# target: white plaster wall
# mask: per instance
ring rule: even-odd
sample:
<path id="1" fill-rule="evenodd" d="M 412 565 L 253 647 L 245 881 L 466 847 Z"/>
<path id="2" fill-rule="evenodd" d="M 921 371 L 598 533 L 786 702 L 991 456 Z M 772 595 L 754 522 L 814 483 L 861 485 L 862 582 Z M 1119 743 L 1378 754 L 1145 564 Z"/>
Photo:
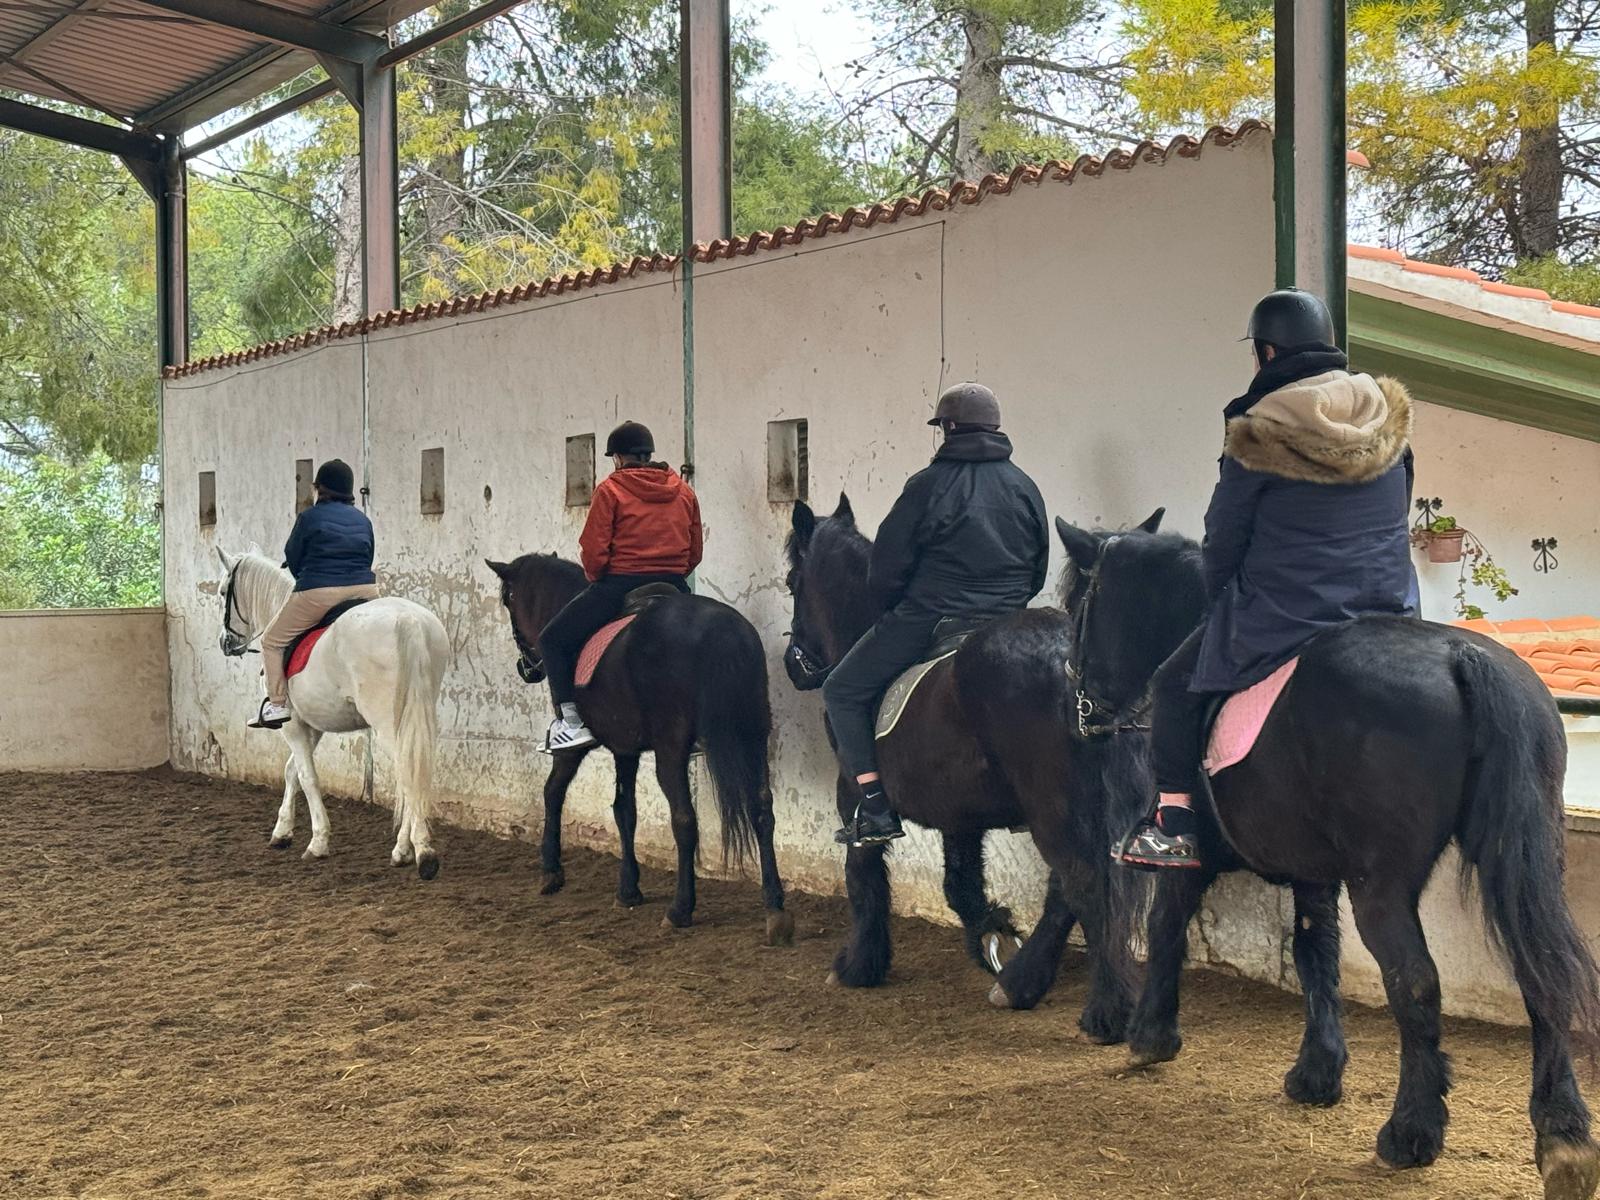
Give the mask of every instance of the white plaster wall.
<path id="1" fill-rule="evenodd" d="M 1417 465 L 1416 495 L 1444 499 L 1445 510 L 1478 535 L 1520 592 L 1502 605 L 1481 588 L 1468 587 L 1468 600 L 1484 608 L 1490 620 L 1600 615 L 1600 505 L 1595 504 L 1594 487 L 1600 480 L 1600 445 L 1425 403 L 1418 405 L 1414 438 Z M 1424 615 L 1435 620 L 1454 620 L 1459 566 L 1430 564 L 1419 553 L 1416 557 L 1423 596 Z M 1559 568 L 1547 574 L 1535 572 L 1532 539 L 1556 536 Z"/>
<path id="2" fill-rule="evenodd" d="M 158 609 L 0 612 L 0 662 L 5 663 L 4 687 L 0 689 L 0 769 L 24 771 L 136 770 L 160 765 L 168 760 L 168 663 L 164 614 Z"/>
<path id="3" fill-rule="evenodd" d="M 437 321 L 374 335 L 370 341 L 372 508 L 385 587 L 429 606 L 444 620 L 454 650 L 440 712 L 441 749 L 435 776 L 440 812 L 452 822 L 523 837 L 542 828 L 542 786 L 548 760 L 536 751 L 550 716 L 547 688 L 524 685 L 514 670 L 516 654 L 494 576 L 483 559 L 510 560 L 525 552 L 555 552 L 574 559 L 585 510 L 564 508 L 566 437 L 594 433 L 598 455 L 611 428 L 625 418 L 649 424 L 663 460 L 682 462 L 681 295 L 676 277 L 661 274 L 452 322 Z M 569 793 L 564 825 L 569 839 L 609 849 L 616 843 L 609 818 L 613 778 L 609 756 L 592 755 Z M 646 769 L 640 776 L 640 848 L 661 858 L 671 843 L 666 807 Z M 445 503 L 442 515 L 420 515 L 420 452 L 434 446 L 445 450 Z M 377 793 L 388 795 L 388 763 L 375 763 Z"/>
<path id="4" fill-rule="evenodd" d="M 280 555 L 295 515 L 295 460 L 342 458 L 362 477 L 362 362 L 359 342 L 332 344 L 276 359 L 165 382 L 163 415 L 166 602 L 172 677 L 172 763 L 179 768 L 271 785 L 281 784 L 288 751 L 278 735 L 244 727 L 264 693 L 258 656 L 227 660 L 220 652 L 223 571 L 216 551 L 220 545 L 234 554 L 255 542 L 269 556 Z M 362 794 L 366 738 L 359 735 L 326 738 L 317 759 L 325 790 L 342 795 Z M 217 523 L 204 530 L 198 524 L 198 474 L 216 471 Z"/>

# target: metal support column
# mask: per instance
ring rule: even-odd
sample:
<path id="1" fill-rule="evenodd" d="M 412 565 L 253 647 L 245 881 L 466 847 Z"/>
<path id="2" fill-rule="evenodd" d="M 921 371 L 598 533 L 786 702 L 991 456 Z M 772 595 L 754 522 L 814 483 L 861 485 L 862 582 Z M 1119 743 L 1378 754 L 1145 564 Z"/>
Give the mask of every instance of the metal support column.
<path id="1" fill-rule="evenodd" d="M 394 69 L 377 67 L 374 61 L 360 67 L 360 99 L 359 110 L 361 167 L 363 308 L 366 314 L 388 311 L 400 307 L 400 274 L 398 228 L 398 166 L 396 85 Z"/>
<path id="2" fill-rule="evenodd" d="M 1346 5 L 1345 0 L 1301 0 L 1297 5 L 1277 2 L 1277 93 L 1280 101 L 1289 97 L 1287 141 L 1278 142 L 1279 283 L 1292 282 L 1325 298 L 1332 313 L 1340 346 L 1347 345 L 1347 256 Z M 1293 148 L 1285 181 L 1285 147 Z M 1283 222 L 1292 215 L 1287 247 Z M 1291 262 L 1292 279 L 1284 279 Z M 1285 137 L 1279 113 L 1280 139 Z"/>
<path id="3" fill-rule="evenodd" d="M 156 207 L 156 261 L 159 353 L 161 366 L 178 366 L 187 361 L 189 349 L 188 249 L 187 244 L 187 174 L 180 137 L 163 138 L 161 160 L 154 175 L 153 197 Z"/>
<path id="4" fill-rule="evenodd" d="M 685 478 L 693 478 L 695 454 L 694 384 L 694 264 L 691 252 L 692 245 L 732 236 L 731 144 L 731 29 L 729 0 L 679 0 L 681 20 L 680 49 L 680 104 L 683 308 L 683 430 Z"/>

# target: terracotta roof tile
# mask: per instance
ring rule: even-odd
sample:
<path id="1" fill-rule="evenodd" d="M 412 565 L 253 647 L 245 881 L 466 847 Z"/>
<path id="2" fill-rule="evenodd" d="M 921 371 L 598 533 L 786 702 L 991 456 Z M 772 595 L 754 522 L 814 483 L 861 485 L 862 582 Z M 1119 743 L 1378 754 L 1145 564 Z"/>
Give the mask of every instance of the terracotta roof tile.
<path id="1" fill-rule="evenodd" d="M 1472 283 L 1485 292 L 1546 303 L 1552 311 L 1569 315 L 1600 319 L 1600 307 L 1591 306 L 1553 299 L 1545 290 L 1486 280 L 1478 273 L 1465 268 L 1443 266 L 1409 258 L 1399 251 L 1353 244 L 1347 246 L 1350 258 L 1388 263 L 1400 266 L 1403 270 L 1418 274 L 1459 280 Z"/>
<path id="2" fill-rule="evenodd" d="M 1480 620 L 1455 622 L 1459 627 L 1468 628 L 1500 640 L 1531 666 L 1544 684 L 1555 694 L 1600 695 L 1600 619 L 1588 615 L 1547 620 L 1527 619 L 1499 622 Z"/>
<path id="3" fill-rule="evenodd" d="M 1008 195 L 1021 184 L 1040 185 L 1047 181 L 1069 183 L 1082 176 L 1091 178 L 1143 164 L 1161 164 L 1171 157 L 1197 158 L 1208 144 L 1226 148 L 1269 129 L 1262 121 L 1248 120 L 1235 129 L 1214 127 L 1199 138 L 1182 135 L 1163 146 L 1148 141 L 1130 150 L 1115 149 L 1103 157 L 1083 155 L 1070 164 L 1062 161 L 1020 166 L 1008 174 L 990 174 L 977 181 L 956 181 L 949 187 L 802 220 L 795 225 L 692 246 L 689 255 L 694 262 L 707 263 L 796 246 L 807 241 L 896 222 L 901 219 L 978 203 L 990 195 Z M 314 330 L 260 346 L 192 361 L 163 371 L 164 378 L 184 378 L 212 369 L 243 364 L 363 333 L 443 317 L 484 311 L 507 305 L 616 282 L 645 273 L 676 270 L 682 258 L 658 253 L 621 263 L 500 290 L 373 315 L 358 321 Z"/>

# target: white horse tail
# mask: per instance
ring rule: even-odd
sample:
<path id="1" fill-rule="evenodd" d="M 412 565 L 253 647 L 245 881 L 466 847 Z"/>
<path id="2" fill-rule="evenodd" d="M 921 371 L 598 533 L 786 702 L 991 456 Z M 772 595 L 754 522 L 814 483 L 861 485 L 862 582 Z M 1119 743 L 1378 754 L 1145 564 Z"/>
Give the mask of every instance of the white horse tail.
<path id="1" fill-rule="evenodd" d="M 427 632 L 422 619 L 411 613 L 404 613 L 397 619 L 398 683 L 395 712 L 397 795 L 394 811 L 396 828 L 409 827 L 416 850 L 418 874 L 428 880 L 438 872 L 439 860 L 432 847 L 428 828 L 432 779 L 437 739 L 437 699 L 438 681 L 429 650 Z"/>

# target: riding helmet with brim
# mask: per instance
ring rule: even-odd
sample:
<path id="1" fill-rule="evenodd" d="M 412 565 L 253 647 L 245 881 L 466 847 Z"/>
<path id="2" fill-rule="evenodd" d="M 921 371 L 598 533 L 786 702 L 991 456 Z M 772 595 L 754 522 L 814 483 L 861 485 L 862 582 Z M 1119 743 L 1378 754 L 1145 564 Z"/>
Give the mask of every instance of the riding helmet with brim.
<path id="1" fill-rule="evenodd" d="M 608 437 L 604 452 L 606 457 L 617 455 L 652 455 L 656 451 L 652 433 L 645 425 L 631 421 L 625 421 L 614 429 Z"/>
<path id="2" fill-rule="evenodd" d="M 948 421 L 957 425 L 998 427 L 1001 421 L 1000 408 L 993 391 L 984 385 L 973 382 L 964 382 L 948 388 L 940 395 L 934 416 L 927 422 L 936 427 Z"/>
<path id="3" fill-rule="evenodd" d="M 1273 291 L 1260 300 L 1252 311 L 1245 339 L 1269 344 L 1281 350 L 1288 350 L 1303 346 L 1335 344 L 1335 333 L 1331 314 L 1321 299 L 1312 293 L 1290 287 Z"/>

